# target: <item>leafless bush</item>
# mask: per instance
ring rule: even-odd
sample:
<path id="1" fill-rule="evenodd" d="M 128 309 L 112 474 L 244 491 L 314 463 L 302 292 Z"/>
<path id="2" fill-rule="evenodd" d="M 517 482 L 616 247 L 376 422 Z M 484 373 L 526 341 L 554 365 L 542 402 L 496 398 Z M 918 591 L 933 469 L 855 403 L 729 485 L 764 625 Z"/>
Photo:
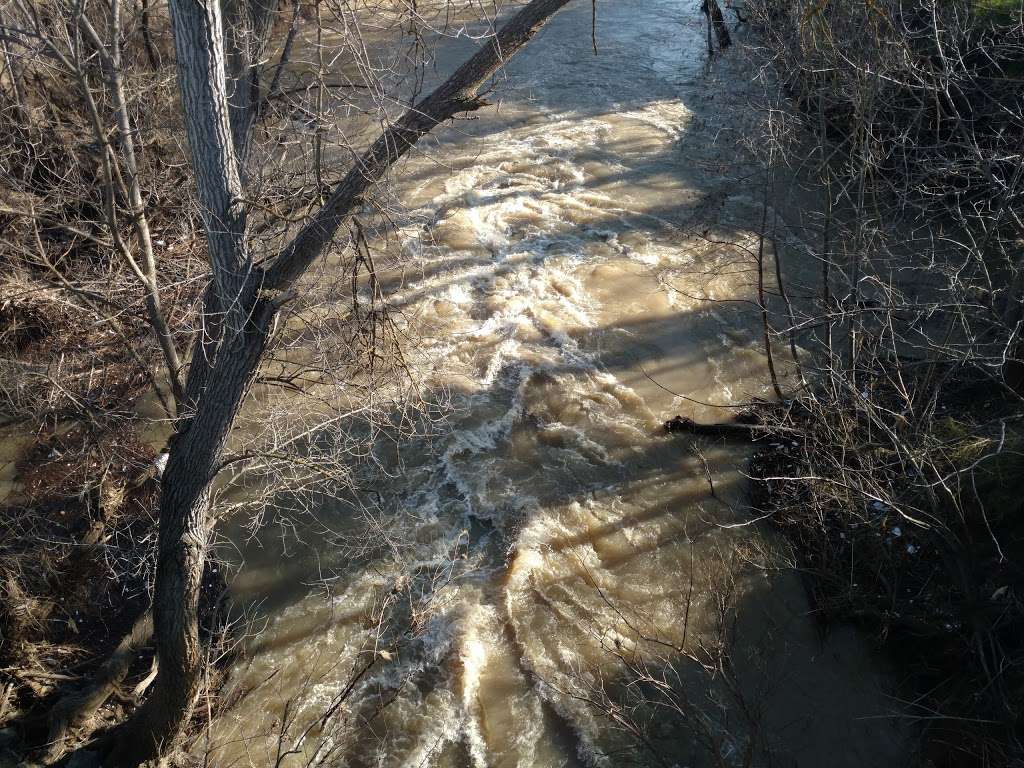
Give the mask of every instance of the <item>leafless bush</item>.
<path id="1" fill-rule="evenodd" d="M 791 450 L 763 452 L 755 468 L 777 517 L 815 574 L 813 594 L 822 616 L 865 623 L 897 654 L 908 673 L 908 717 L 922 724 L 922 764 L 1005 765 L 1022 754 L 1019 713 L 1022 609 L 1020 579 L 1021 358 L 1022 190 L 1024 163 L 1018 138 L 1024 131 L 1024 32 L 1020 6 L 961 2 L 810 3 L 765 1 L 751 5 L 767 58 L 790 99 L 772 111 L 769 148 L 803 173 L 825 204 L 804 216 L 808 255 L 817 262 L 818 284 L 798 298 L 796 315 L 776 306 L 772 334 L 801 339 L 807 387 L 794 386 L 780 423 L 800 438 Z"/>

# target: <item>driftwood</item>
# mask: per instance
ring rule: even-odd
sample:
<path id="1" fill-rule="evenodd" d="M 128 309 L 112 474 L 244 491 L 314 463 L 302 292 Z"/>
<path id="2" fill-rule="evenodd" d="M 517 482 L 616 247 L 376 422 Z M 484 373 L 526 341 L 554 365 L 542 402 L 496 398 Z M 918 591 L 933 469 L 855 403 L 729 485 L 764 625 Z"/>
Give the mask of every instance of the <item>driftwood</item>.
<path id="1" fill-rule="evenodd" d="M 752 411 L 744 411 L 737 414 L 732 421 L 716 423 L 701 423 L 687 417 L 677 416 L 663 423 L 665 431 L 671 433 L 685 433 L 702 436 L 726 438 L 751 441 L 784 433 L 790 435 L 798 430 L 787 427 L 764 424 L 758 414 Z"/>

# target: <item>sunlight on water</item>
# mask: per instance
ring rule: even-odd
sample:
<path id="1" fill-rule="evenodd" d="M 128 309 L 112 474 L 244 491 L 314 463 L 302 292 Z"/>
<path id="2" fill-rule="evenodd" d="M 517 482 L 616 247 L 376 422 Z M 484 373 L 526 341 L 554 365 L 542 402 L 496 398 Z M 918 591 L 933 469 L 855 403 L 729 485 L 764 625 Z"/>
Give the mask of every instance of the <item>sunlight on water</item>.
<path id="1" fill-rule="evenodd" d="M 769 394 L 756 314 L 747 303 L 709 304 L 707 298 L 751 298 L 753 276 L 743 250 L 715 243 L 748 243 L 760 219 L 735 142 L 743 128 L 744 76 L 728 60 L 705 72 L 702 18 L 694 2 L 625 0 L 602 5 L 598 57 L 590 51 L 590 6 L 570 6 L 511 67 L 501 109 L 446 130 L 426 157 L 412 159 L 399 182 L 408 217 L 397 224 L 405 272 L 388 280 L 389 297 L 421 344 L 409 357 L 431 384 L 451 391 L 450 433 L 430 446 L 412 446 L 379 489 L 388 515 L 404 525 L 400 543 L 346 565 L 328 546 L 311 545 L 297 569 L 253 550 L 235 588 L 239 600 L 259 602 L 275 579 L 278 593 L 247 661 L 232 672 L 231 688 L 254 690 L 216 724 L 210 737 L 217 765 L 273 765 L 282 746 L 299 745 L 282 765 L 303 765 L 314 756 L 326 765 L 547 766 L 657 764 L 605 703 L 628 694 L 623 664 L 642 660 L 692 705 L 693 730 L 652 721 L 652 737 L 665 765 L 743 765 L 743 745 L 755 730 L 785 759 L 802 766 L 883 764 L 899 755 L 899 739 L 884 721 L 857 721 L 888 710 L 867 651 L 853 635 L 819 648 L 797 578 L 757 569 L 775 558 L 770 535 L 751 525 L 742 501 L 744 449 L 663 436 L 659 423 L 677 413 L 712 421 L 720 410 L 691 402 L 727 404 Z M 723 591 L 729 591 L 745 631 L 731 675 L 710 676 L 703 666 L 718 635 Z M 769 690 L 770 670 L 785 670 L 776 685 L 832 688 L 789 698 Z M 411 633 L 395 635 L 382 627 L 382 603 L 407 618 Z M 746 720 L 734 701 L 737 693 L 777 707 Z M 330 590 L 313 586 L 323 573 L 331 573 Z M 737 95 L 731 108 L 721 96 L 724 87 Z M 322 721 L 333 706 L 342 716 Z M 334 705 L 348 685 L 353 695 Z"/>

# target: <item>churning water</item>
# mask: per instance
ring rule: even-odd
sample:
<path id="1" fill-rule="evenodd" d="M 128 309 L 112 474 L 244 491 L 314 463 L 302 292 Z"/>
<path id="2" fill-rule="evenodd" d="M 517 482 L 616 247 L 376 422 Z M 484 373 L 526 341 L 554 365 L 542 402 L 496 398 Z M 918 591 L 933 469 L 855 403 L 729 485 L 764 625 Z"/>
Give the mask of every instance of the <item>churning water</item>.
<path id="1" fill-rule="evenodd" d="M 772 538 L 743 506 L 744 447 L 663 435 L 659 424 L 678 412 L 704 421 L 723 418 L 718 406 L 769 394 L 758 316 L 750 301 L 755 277 L 751 256 L 761 218 L 759 175 L 737 147 L 750 121 L 748 72 L 727 57 L 707 66 L 703 20 L 694 0 L 620 0 L 599 3 L 598 56 L 591 50 L 590 3 L 572 4 L 509 66 L 500 107 L 446 129 L 400 173 L 402 202 L 409 214 L 398 232 L 408 268 L 388 293 L 421 340 L 413 361 L 432 385 L 451 394 L 450 430 L 427 445 L 409 445 L 381 485 L 381 535 L 399 533 L 390 546 L 346 564 L 330 547 L 308 543 L 287 559 L 273 540 L 248 549 L 235 596 L 259 604 L 266 623 L 228 683 L 232 691 L 251 691 L 210 729 L 215 765 L 461 766 L 698 765 L 768 764 L 816 767 L 898 764 L 902 745 L 869 652 L 852 632 L 819 637 L 797 577 L 784 568 Z"/>

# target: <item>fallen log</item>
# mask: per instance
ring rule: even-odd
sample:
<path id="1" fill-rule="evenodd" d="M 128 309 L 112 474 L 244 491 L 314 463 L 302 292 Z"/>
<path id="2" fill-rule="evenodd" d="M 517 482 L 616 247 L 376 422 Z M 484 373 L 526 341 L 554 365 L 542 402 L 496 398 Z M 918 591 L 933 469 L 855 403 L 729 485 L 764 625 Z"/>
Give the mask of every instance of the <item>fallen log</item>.
<path id="1" fill-rule="evenodd" d="M 702 436 L 726 438 L 751 441 L 782 434 L 790 436 L 799 431 L 792 428 L 774 424 L 770 425 L 764 424 L 757 413 L 752 411 L 742 411 L 732 421 L 715 423 L 701 423 L 680 415 L 664 422 L 663 427 L 667 433 L 684 433 Z"/>

